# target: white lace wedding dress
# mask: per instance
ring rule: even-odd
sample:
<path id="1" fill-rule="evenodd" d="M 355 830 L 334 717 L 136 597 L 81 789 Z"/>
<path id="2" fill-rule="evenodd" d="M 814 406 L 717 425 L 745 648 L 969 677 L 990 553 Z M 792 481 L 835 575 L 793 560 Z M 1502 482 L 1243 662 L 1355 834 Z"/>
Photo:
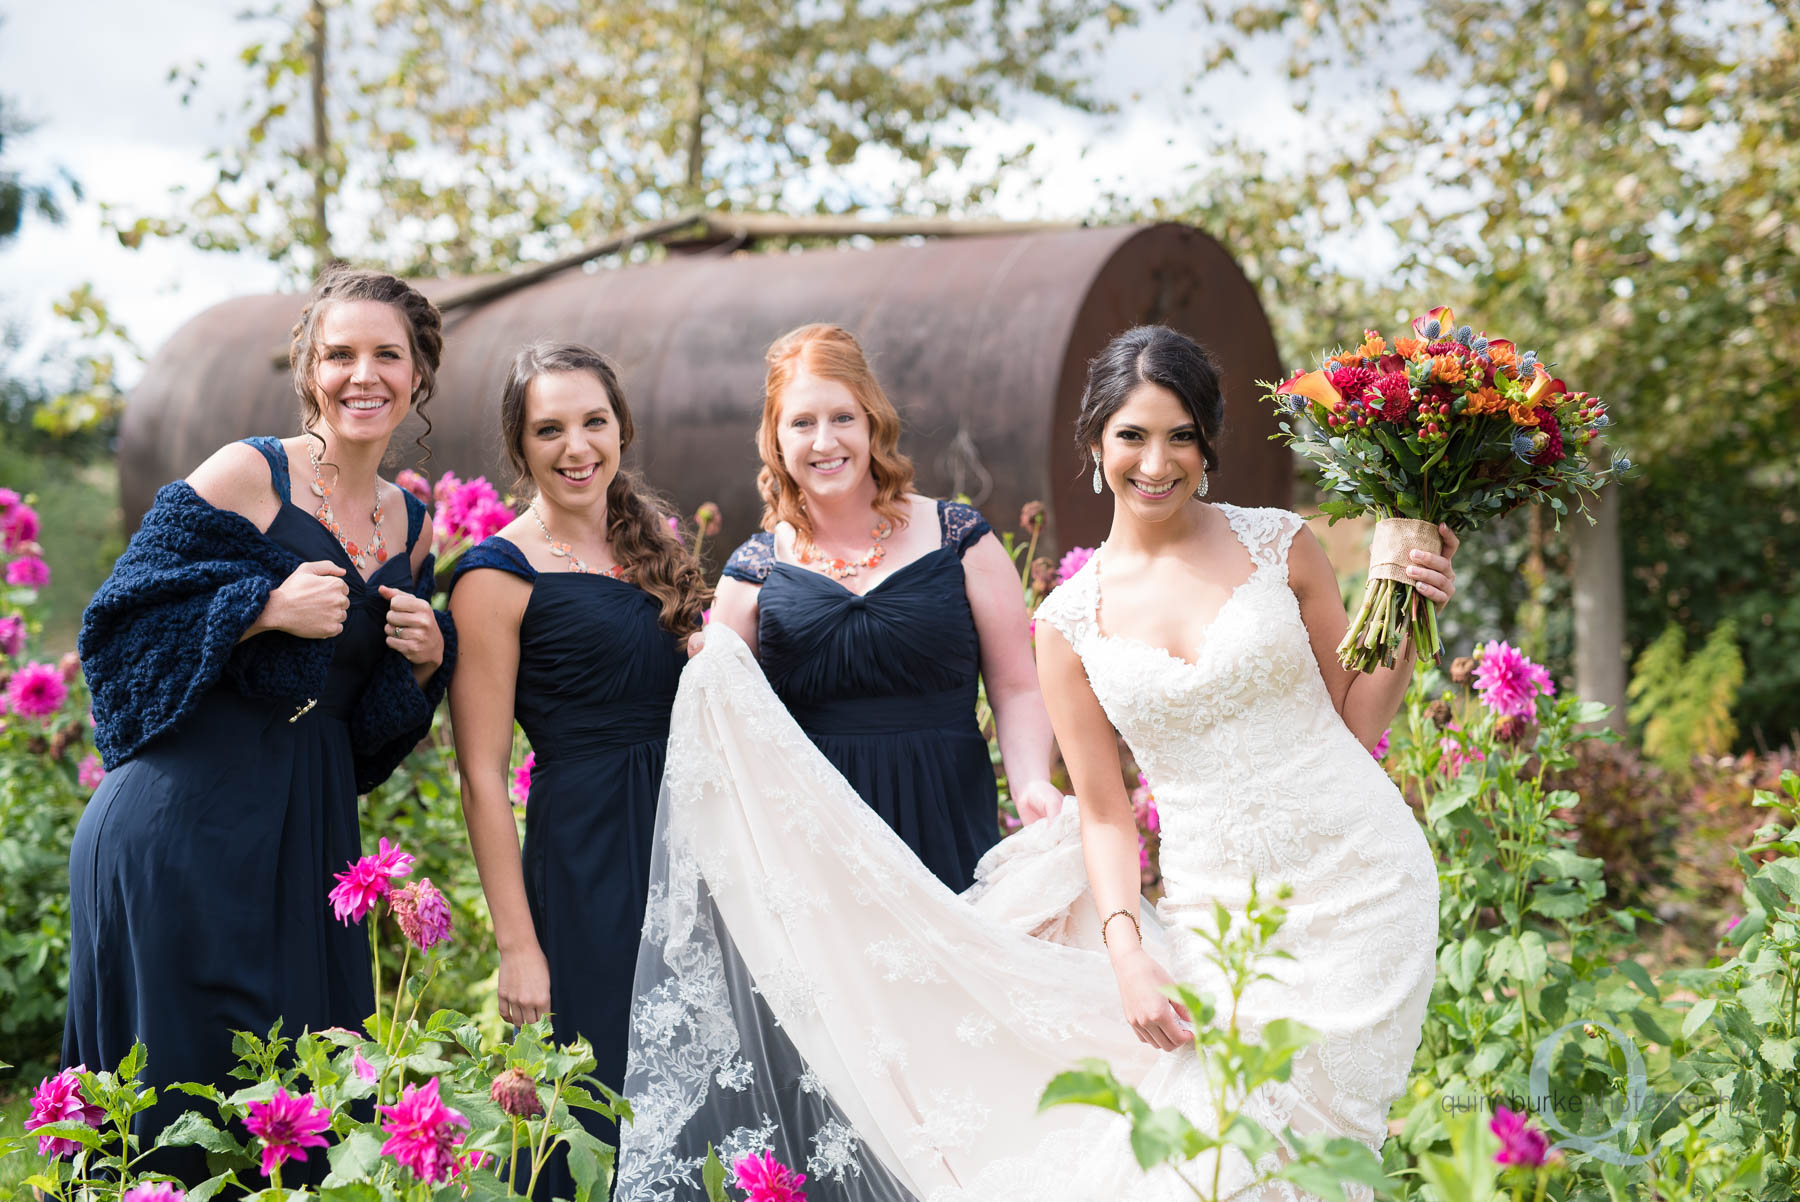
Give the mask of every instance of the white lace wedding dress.
<path id="1" fill-rule="evenodd" d="M 624 1091 L 637 1112 L 622 1136 L 618 1200 L 700 1199 L 700 1164 L 709 1142 L 726 1158 L 764 1149 L 808 1174 L 808 1198 L 943 1202 L 1174 1202 L 1194 1195 L 1169 1169 L 1139 1170 L 1121 1118 L 1082 1106 L 1036 1111 L 1044 1084 L 1085 1057 L 1101 1057 L 1157 1106 L 1174 1105 L 1203 1127 L 1212 1104 L 1205 1070 L 1191 1047 L 1161 1055 L 1138 1041 L 1125 1023 L 1086 887 L 1075 804 L 996 846 L 968 894 L 952 895 L 856 796 L 782 709 L 740 639 L 716 626 L 684 675 L 675 707 Z M 1292 886 L 1275 980 L 1254 985 L 1239 1016 L 1253 1032 L 1273 1017 L 1299 1018 L 1323 1036 L 1298 1056 L 1290 1083 L 1261 1089 L 1247 1107 L 1269 1130 L 1347 1134 L 1378 1150 L 1416 1049 L 1435 966 L 1437 875 L 1422 833 L 1396 789 L 1335 713 L 1286 578 L 1294 514 L 1220 506 L 1256 565 L 1210 626 L 1193 662 L 1103 632 L 1097 617 L 1099 555 L 1038 608 L 1081 657 L 1094 691 L 1156 790 L 1166 894 L 1144 932 L 1175 978 L 1221 992 L 1191 926 L 1208 922 L 1215 901 L 1237 911 L 1254 875 L 1261 890 Z M 1252 1168 L 1239 1157 L 1224 1164 L 1225 1193 L 1253 1200 L 1298 1198 L 1284 1182 L 1243 1189 Z"/>

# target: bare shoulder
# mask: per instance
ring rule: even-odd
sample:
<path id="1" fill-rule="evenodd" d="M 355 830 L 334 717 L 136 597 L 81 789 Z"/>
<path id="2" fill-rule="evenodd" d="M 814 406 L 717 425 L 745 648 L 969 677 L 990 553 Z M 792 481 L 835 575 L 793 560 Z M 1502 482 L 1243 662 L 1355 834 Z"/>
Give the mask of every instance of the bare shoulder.
<path id="1" fill-rule="evenodd" d="M 247 443 L 233 442 L 221 447 L 185 478 L 199 496 L 216 508 L 236 512 L 264 531 L 273 522 L 281 504 L 273 486 L 270 464 L 259 451 Z"/>
<path id="2" fill-rule="evenodd" d="M 1288 566 L 1290 586 L 1299 598 L 1304 599 L 1315 593 L 1327 592 L 1335 598 L 1338 594 L 1336 574 L 1323 545 L 1309 524 L 1301 520 L 1288 549 Z"/>
<path id="3" fill-rule="evenodd" d="M 512 572 L 495 567 L 470 567 L 458 577 L 450 596 L 449 607 L 458 624 L 461 639 L 466 642 L 471 634 L 499 630 L 510 630 L 515 636 L 532 592 L 531 583 Z"/>

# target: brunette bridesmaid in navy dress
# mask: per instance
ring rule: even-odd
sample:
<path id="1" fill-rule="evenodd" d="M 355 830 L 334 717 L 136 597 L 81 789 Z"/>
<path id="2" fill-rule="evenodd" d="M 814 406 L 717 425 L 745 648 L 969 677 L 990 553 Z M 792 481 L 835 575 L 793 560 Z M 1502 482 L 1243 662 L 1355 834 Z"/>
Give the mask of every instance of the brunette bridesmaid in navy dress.
<path id="1" fill-rule="evenodd" d="M 619 463 L 633 436 L 632 418 L 609 361 L 584 347 L 541 343 L 518 354 L 500 402 L 503 443 L 520 481 L 514 492 L 533 497 L 525 515 L 464 554 L 457 564 L 450 608 L 464 628 L 463 664 L 451 696 L 465 815 L 500 950 L 499 1007 L 503 1020 L 523 1025 L 550 1014 L 558 1043 L 585 1036 L 595 1050 L 598 1079 L 616 1089 L 623 1081 L 632 981 L 644 910 L 654 822 L 673 702 L 688 634 L 698 629 L 707 596 L 698 562 L 672 531 L 639 480 Z M 524 728 L 534 753 L 522 862 L 506 781 L 514 721 Z M 568 1196 L 571 1184 L 560 1156 L 540 1177 L 538 1194 Z M 582 1110 L 581 1117 L 595 1136 L 616 1143 L 613 1127 Z"/>
<path id="2" fill-rule="evenodd" d="M 984 679 L 1013 799 L 1027 822 L 1060 808 L 1062 794 L 1049 782 L 1051 731 L 1037 683 L 1020 580 L 1009 557 L 973 507 L 914 495 L 912 464 L 898 451 L 899 419 L 852 334 L 834 325 L 812 325 L 793 331 L 770 347 L 759 440 L 765 529 L 732 554 L 719 587 L 713 620 L 728 623 L 756 651 L 769 680 L 799 724 L 850 783 L 947 886 L 960 892 L 972 882 L 976 862 L 999 838 L 996 783 L 985 740 L 976 720 L 977 682 Z"/>
<path id="3" fill-rule="evenodd" d="M 431 565 L 424 506 L 376 473 L 396 426 L 429 398 L 442 344 L 438 312 L 422 295 L 392 276 L 334 268 L 322 276 L 294 334 L 294 376 L 307 433 L 293 439 L 255 438 L 220 449 L 187 479 L 167 485 L 86 613 L 79 646 L 92 690 L 97 744 L 109 770 L 83 815 L 71 849 L 71 969 L 63 1063 L 111 1070 L 138 1039 L 148 1046 L 147 1084 L 194 1080 L 232 1088 L 232 1030 L 358 1028 L 375 1007 L 366 932 L 334 921 L 327 897 L 333 874 L 361 854 L 356 796 L 382 781 L 427 731 L 454 664 L 454 632 L 430 607 Z M 203 1152 L 187 1146 L 156 1152 L 152 1166 L 195 1185 L 207 1176 Z M 184 1105 L 177 1093 L 139 1125 L 145 1148 Z M 289 1168 L 289 1181 L 323 1177 L 323 1157 Z"/>

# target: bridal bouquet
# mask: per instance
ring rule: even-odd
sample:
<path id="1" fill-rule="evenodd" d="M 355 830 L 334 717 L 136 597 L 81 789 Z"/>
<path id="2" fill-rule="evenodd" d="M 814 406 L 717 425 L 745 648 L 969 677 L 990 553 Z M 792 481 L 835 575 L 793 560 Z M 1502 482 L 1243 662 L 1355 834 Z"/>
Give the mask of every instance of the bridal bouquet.
<path id="1" fill-rule="evenodd" d="M 1603 469 L 1592 464 L 1586 448 L 1609 419 L 1599 400 L 1567 389 L 1532 352 L 1456 324 L 1450 309 L 1439 307 L 1412 322 L 1411 335 L 1389 342 L 1371 329 L 1354 349 L 1327 354 L 1322 367 L 1277 385 L 1261 384 L 1285 416 L 1277 436 L 1319 467 L 1331 498 L 1320 507 L 1333 520 L 1367 514 L 1377 515 L 1367 588 L 1338 653 L 1343 666 L 1362 672 L 1393 665 L 1410 640 L 1433 661 L 1442 655 L 1435 608 L 1412 588 L 1405 574 L 1412 549 L 1440 550 L 1439 522 L 1461 533 L 1531 500 L 1547 500 L 1561 520 L 1572 497 L 1585 510 L 1585 498 L 1631 465 L 1622 456 Z"/>

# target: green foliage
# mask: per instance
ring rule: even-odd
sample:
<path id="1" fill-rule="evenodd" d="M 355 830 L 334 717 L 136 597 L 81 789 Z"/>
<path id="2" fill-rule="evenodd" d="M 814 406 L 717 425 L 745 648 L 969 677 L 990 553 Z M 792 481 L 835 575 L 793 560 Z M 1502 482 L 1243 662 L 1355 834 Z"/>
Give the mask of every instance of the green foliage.
<path id="1" fill-rule="evenodd" d="M 64 219 L 60 194 L 65 191 L 75 200 L 81 199 L 80 185 L 65 172 L 55 184 L 28 180 L 17 171 L 7 166 L 5 161 L 8 145 L 30 133 L 34 125 L 18 116 L 17 105 L 0 95 L 0 247 L 19 236 L 28 214 L 51 223 L 59 223 Z"/>
<path id="2" fill-rule="evenodd" d="M 968 126 L 1006 114 L 1019 96 L 1085 109 L 1097 106 L 1083 87 L 1086 53 L 1133 9 L 1107 0 L 1060 0 L 1024 7 L 997 0 L 901 0 L 876 6 L 772 6 L 747 0 L 587 3 L 574 0 L 512 0 L 472 5 L 443 0 L 397 0 L 379 5 L 278 8 L 239 57 L 250 88 L 237 131 L 214 154 L 218 175 L 201 195 L 174 197 L 173 216 L 111 215 L 113 226 L 128 247 L 154 236 L 179 236 L 205 249 L 252 250 L 308 274 L 328 245 L 415 275 L 503 270 L 623 227 L 695 207 L 843 211 L 903 202 L 913 209 L 967 203 L 991 190 L 996 167 L 974 160 Z M 327 24 L 325 145 L 317 145 L 312 121 L 315 15 Z M 334 210 L 367 215 L 350 238 L 323 228 Z"/>
<path id="3" fill-rule="evenodd" d="M 1135 1088 L 1120 1081 L 1103 1060 L 1086 1060 L 1079 1070 L 1058 1074 L 1040 1095 L 1039 1110 L 1058 1105 L 1089 1105 L 1125 1116 L 1130 1122 L 1130 1144 L 1142 1169 L 1166 1166 L 1200 1199 L 1218 1200 L 1261 1183 L 1287 1181 L 1320 1198 L 1344 1200 L 1346 1183 L 1386 1187 L 1387 1177 L 1367 1147 L 1349 1138 L 1270 1131 L 1258 1118 L 1257 1091 L 1290 1079 L 1293 1057 L 1319 1038 L 1319 1033 L 1294 1020 L 1277 1018 L 1254 1031 L 1240 1021 L 1239 1006 L 1252 983 L 1274 979 L 1262 966 L 1269 960 L 1292 957 L 1272 945 L 1288 913 L 1262 896 L 1253 878 L 1241 919 L 1216 902 L 1211 927 L 1194 928 L 1224 987 L 1219 999 L 1177 983 L 1166 991 L 1193 1016 L 1195 1051 L 1208 1074 L 1213 1113 L 1193 1117 L 1174 1107 L 1153 1107 Z M 1264 1167 L 1283 1143 L 1288 1149 L 1277 1168 Z M 1233 1165 L 1231 1178 L 1224 1177 L 1228 1161 Z"/>
<path id="4" fill-rule="evenodd" d="M 1759 1160 L 1768 1196 L 1792 1196 L 1800 1187 L 1800 1075 L 1794 1071 L 1800 1032 L 1796 1017 L 1800 1004 L 1800 775 L 1790 770 L 1781 776 L 1779 794 L 1758 789 L 1754 803 L 1768 810 L 1768 822 L 1736 857 L 1743 879 L 1743 915 L 1726 936 L 1737 953 L 1700 969 L 1675 973 L 1675 980 L 1699 996 L 1682 1021 L 1681 1037 L 1693 1046 L 1681 1065 L 1701 1104 L 1690 1114 L 1694 1134 L 1702 1149 L 1719 1148 L 1723 1163 Z"/>
<path id="5" fill-rule="evenodd" d="M 1671 775 L 1686 778 L 1694 756 L 1717 756 L 1729 751 L 1737 732 L 1732 712 L 1744 676 L 1744 664 L 1737 647 L 1735 623 L 1727 619 L 1712 630 L 1700 651 L 1688 657 L 1684 632 L 1673 623 L 1638 656 L 1628 689 L 1631 722 L 1641 729 L 1645 755 Z"/>
<path id="6" fill-rule="evenodd" d="M 470 1016 L 448 1008 L 419 1017 L 424 992 L 448 956 L 441 945 L 419 954 L 425 977 L 403 977 L 396 983 L 391 1009 L 383 996 L 361 1033 L 336 1028 L 286 1038 L 277 1025 L 265 1035 L 235 1031 L 234 1048 L 241 1062 L 232 1075 L 250 1084 L 237 1090 L 205 1083 L 177 1083 L 164 1091 L 190 1095 L 197 1102 L 146 1144 L 131 1128 L 132 1118 L 155 1103 L 159 1091 L 137 1085 L 148 1054 L 139 1043 L 113 1072 L 80 1072 L 81 1094 L 105 1113 L 93 1127 L 79 1120 L 50 1123 L 25 1138 L 48 1134 L 77 1141 L 81 1148 L 68 1158 L 39 1159 L 38 1171 L 25 1181 L 48 1199 L 64 1202 L 95 1196 L 102 1183 L 109 1196 L 147 1178 L 140 1163 L 153 1148 L 195 1146 L 204 1150 L 213 1176 L 187 1195 L 204 1199 L 221 1190 L 254 1190 L 261 1168 L 258 1140 L 243 1137 L 250 1102 L 267 1102 L 277 1087 L 328 1109 L 331 1148 L 324 1152 L 331 1170 L 318 1188 L 283 1190 L 278 1168 L 264 1197 L 338 1199 L 389 1202 L 441 1194 L 382 1148 L 387 1137 L 373 1104 L 398 1104 L 407 1086 L 422 1087 L 435 1079 L 441 1100 L 464 1120 L 451 1196 L 467 1191 L 485 1199 L 530 1196 L 548 1154 L 566 1149 L 575 1183 L 573 1202 L 603 1199 L 611 1187 L 613 1150 L 582 1128 L 573 1113 L 581 1109 L 614 1121 L 630 1121 L 629 1106 L 590 1072 L 596 1064 L 585 1041 L 559 1047 L 550 1042 L 547 1019 L 503 1037 L 484 1034 Z M 510 1068 L 535 1082 L 538 1117 L 510 1113 L 494 1095 L 493 1080 Z"/>

